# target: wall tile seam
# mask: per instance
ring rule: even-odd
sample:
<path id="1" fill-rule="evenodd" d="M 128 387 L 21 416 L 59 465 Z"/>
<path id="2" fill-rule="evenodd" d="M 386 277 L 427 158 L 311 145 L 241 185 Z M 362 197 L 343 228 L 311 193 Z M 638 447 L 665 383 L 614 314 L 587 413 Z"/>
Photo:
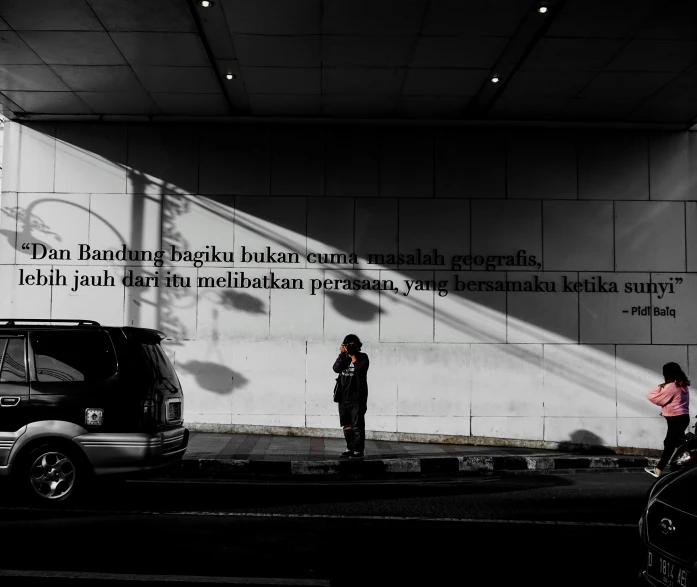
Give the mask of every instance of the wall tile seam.
<path id="1" fill-rule="evenodd" d="M 647 188 L 648 194 L 648 202 L 653 200 L 652 196 L 653 194 L 651 176 L 651 162 L 652 158 L 651 156 L 653 140 L 656 135 L 649 135 L 647 138 L 647 147 L 646 151 L 647 161 L 647 180 L 648 184 Z"/>
<path id="2" fill-rule="evenodd" d="M 316 263 L 312 263 L 307 266 L 299 266 L 295 264 L 281 263 L 261 265 L 245 264 L 227 264 L 205 265 L 198 268 L 183 262 L 165 263 L 157 269 L 171 268 L 186 269 L 219 269 L 223 270 L 232 269 L 246 269 L 264 271 L 270 271 L 275 268 L 282 271 L 295 270 L 299 272 L 335 271 L 357 271 L 362 273 L 375 272 L 401 272 L 400 268 L 383 265 L 374 267 L 360 266 L 355 269 Z M 651 276 L 658 274 L 697 275 L 697 271 L 656 269 L 640 270 L 619 270 L 613 271 L 605 269 L 542 269 L 520 270 L 498 269 L 490 271 L 477 269 L 452 269 L 435 267 L 431 265 L 426 265 L 421 269 L 409 269 L 408 272 L 439 273 L 512 273 L 520 275 L 539 273 L 578 274 L 631 275 L 646 274 Z M 0 262 L 1 265 L 41 267 L 46 266 L 66 267 L 75 266 L 81 266 L 95 268 L 137 268 L 150 267 L 152 263 L 145 261 L 139 264 L 117 261 L 99 262 L 84 262 L 77 259 L 66 260 L 64 262 L 44 263 L 23 262 L 25 263 Z M 534 292 L 519 292 L 511 291 L 515 294 L 536 293 Z M 594 292 L 579 292 L 590 295 Z"/>
<path id="3" fill-rule="evenodd" d="M 432 338 L 431 342 L 435 342 L 436 338 L 436 292 L 435 287 L 432 293 L 432 301 L 431 299 L 432 307 Z M 435 273 L 435 269 L 432 273 L 432 279 L 435 285 L 436 278 Z"/>
<path id="4" fill-rule="evenodd" d="M 581 316 L 581 306 L 580 302 L 581 298 L 581 294 L 576 291 L 577 317 L 577 340 L 578 344 L 581 344 L 581 323 L 582 325 Z M 580 272 L 576 272 L 576 278 L 577 282 L 580 282 Z"/>
<path id="5" fill-rule="evenodd" d="M 617 417 L 611 416 L 598 416 L 594 415 L 584 416 L 568 416 L 546 415 L 544 419 L 557 420 L 600 420 L 610 422 L 624 420 L 649 420 L 660 421 L 664 416 L 621 416 Z M 468 419 L 468 415 L 438 415 L 396 414 L 392 412 L 378 412 L 369 410 L 368 414 L 379 418 L 416 419 L 464 420 Z M 217 414 L 235 416 L 286 416 L 297 417 L 305 415 L 299 412 L 293 413 L 245 412 L 201 412 L 193 410 L 191 412 L 187 409 L 186 411 L 198 415 Z M 510 419 L 514 418 L 521 419 L 543 419 L 541 415 L 513 415 L 496 413 L 491 415 L 476 415 L 471 419 Z M 327 413 L 306 413 L 306 417 L 317 418 L 332 418 L 336 416 L 335 412 Z"/>
<path id="6" fill-rule="evenodd" d="M 683 226 L 684 232 L 685 256 L 685 271 L 687 272 L 689 266 L 688 259 L 689 254 L 688 247 L 688 241 L 687 218 L 688 211 L 687 206 L 687 202 L 683 202 L 684 211 L 683 209 L 684 228 Z"/>
<path id="7" fill-rule="evenodd" d="M 19 232 L 18 226 L 19 220 L 16 211 L 13 215 L 8 215 L 11 220 L 10 223 L 10 229 L 14 224 L 14 242 L 9 238 L 12 249 L 12 261 L 7 263 L 2 262 L 2 265 L 15 266 L 17 265 L 17 243 Z M 11 197 L 11 193 L 15 195 L 14 202 L 16 203 L 16 207 L 19 208 L 19 194 L 16 192 L 11 192 L 2 192 L 2 196 L 6 196 Z"/>
<path id="8" fill-rule="evenodd" d="M 540 262 L 543 269 L 545 268 L 544 255 L 545 248 L 544 243 L 544 230 L 545 226 L 544 217 L 544 200 L 540 200 L 539 204 L 540 206 L 540 258 Z"/>
<path id="9" fill-rule="evenodd" d="M 510 157 L 509 150 L 509 133 L 504 131 L 503 136 L 503 148 L 504 170 L 504 199 L 510 199 L 509 188 L 509 168 L 510 164 L 509 157 Z"/>
<path id="10" fill-rule="evenodd" d="M 124 285 L 123 290 L 123 294 L 122 303 L 123 307 L 122 318 L 122 325 L 129 325 L 128 320 L 129 306 L 127 302 L 128 300 L 128 292 L 126 287 Z M 159 323 L 157 324 L 158 328 L 159 328 Z M 130 324 L 134 326 L 136 324 Z M 159 287 L 158 292 L 159 294 Z M 159 312 L 158 315 L 159 317 Z"/>
<path id="11" fill-rule="evenodd" d="M 53 290 L 55 286 L 51 285 L 49 292 L 49 317 L 53 319 Z"/>
<path id="12" fill-rule="evenodd" d="M 638 343 L 594 342 L 570 343 L 541 341 L 535 342 L 516 342 L 512 343 L 500 342 L 448 342 L 438 341 L 434 342 L 428 341 L 366 341 L 366 344 L 392 346 L 396 345 L 405 346 L 429 345 L 452 346 L 462 346 L 466 345 L 477 346 L 499 346 L 503 347 L 526 346 L 559 346 L 576 347 L 619 346 L 624 347 L 631 346 L 642 347 L 674 347 L 697 346 L 697 342 L 673 342 L 652 344 L 648 343 Z M 268 339 L 256 337 L 252 338 L 242 338 L 232 337 L 217 340 L 225 342 L 233 342 L 267 344 L 277 344 L 283 342 L 306 342 L 313 345 L 324 344 L 330 344 L 327 339 L 292 339 L 280 337 L 268 338 Z M 202 337 L 200 338 L 176 338 L 166 339 L 170 342 L 210 342 L 215 340 L 211 337 Z"/>
<path id="13" fill-rule="evenodd" d="M 507 291 L 503 293 L 505 293 L 505 301 L 504 305 L 505 309 L 505 339 L 504 343 L 509 343 L 509 327 L 510 329 L 509 320 L 509 292 Z M 508 282 L 508 271 L 504 271 L 504 279 Z"/>
<path id="14" fill-rule="evenodd" d="M 436 154 L 437 156 L 436 147 L 436 132 L 434 129 L 431 133 L 431 149 L 432 153 L 431 176 L 431 199 L 436 199 Z M 418 45 L 418 39 L 417 42 Z"/>
<path id="15" fill-rule="evenodd" d="M 575 166 L 574 171 L 576 178 L 576 183 L 575 181 L 576 189 L 575 200 L 580 200 L 580 172 L 579 174 L 580 166 L 579 161 L 580 157 L 579 152 L 580 152 L 579 143 L 579 135 L 576 131 L 574 134 Z"/>
<path id="16" fill-rule="evenodd" d="M 129 180 L 129 171 L 130 167 L 128 163 L 129 162 L 130 148 L 131 141 L 130 140 L 130 133 L 131 125 L 126 123 L 125 128 L 125 157 L 126 165 L 124 166 L 117 164 L 124 172 L 125 170 L 124 179 L 124 189 L 123 194 L 128 194 Z"/>
<path id="17" fill-rule="evenodd" d="M 325 127 L 323 130 L 323 146 L 324 144 L 323 153 L 323 181 L 322 196 L 327 198 L 327 172 L 328 166 L 327 166 L 330 135 L 328 128 Z M 321 37 L 320 42 L 320 51 L 322 51 L 323 41 L 323 37 Z"/>
<path id="18" fill-rule="evenodd" d="M 546 430 L 545 421 L 546 412 L 545 399 L 546 381 L 545 377 L 547 370 L 547 360 L 546 345 L 542 344 L 542 371 L 541 375 L 542 381 L 542 419 L 543 417 L 542 426 L 542 437 L 545 438 L 545 428 Z"/>
<path id="19" fill-rule="evenodd" d="M 535 197 L 499 198 L 470 196 L 464 197 L 439 197 L 436 201 L 455 201 L 472 200 L 489 202 L 502 201 L 517 201 L 522 202 L 537 201 L 566 203 L 585 202 L 645 203 L 668 203 L 697 202 L 697 198 L 652 199 L 654 200 L 627 198 L 605 199 L 595 198 L 584 198 L 578 199 L 541 197 L 539 195 Z M 260 199 L 280 198 L 284 199 L 301 197 L 321 200 L 327 198 L 340 198 L 345 196 L 321 196 L 301 194 L 275 195 L 267 195 L 248 193 L 224 194 L 216 193 L 180 192 L 162 194 L 169 196 L 218 197 L 227 195 L 231 197 L 246 197 Z M 9 193 L 36 194 L 71 195 L 79 193 L 90 193 L 102 195 L 126 196 L 133 195 L 149 197 L 156 194 L 144 192 L 112 192 L 90 191 L 92 192 L 25 190 L 4 190 L 3 194 Z M 385 196 L 384 199 L 392 199 L 413 201 L 418 200 L 430 201 L 436 199 L 429 197 Z M 376 196 L 367 196 L 357 195 L 348 197 L 352 199 L 376 200 Z"/>
<path id="20" fill-rule="evenodd" d="M 200 273 L 198 267 L 196 270 L 197 285 L 196 286 L 196 305 L 194 319 L 194 326 L 195 338 L 192 340 L 196 341 L 200 340 L 201 341 L 205 340 L 205 338 L 201 338 L 200 331 L 199 321 L 200 299 L 200 289 L 198 285 L 199 281 L 198 281 Z M 210 340 L 213 340 L 212 336 Z"/>
<path id="21" fill-rule="evenodd" d="M 53 175 L 52 184 L 55 191 L 56 181 L 57 159 L 58 146 L 57 143 L 57 125 L 53 123 L 53 148 L 52 146 L 53 154 Z M 19 150 L 18 153 L 22 153 Z"/>
<path id="22" fill-rule="evenodd" d="M 617 349 L 618 345 L 616 343 L 613 347 L 613 371 L 615 375 L 614 380 L 615 402 L 615 416 L 616 422 L 620 416 L 619 415 L 619 397 L 618 374 Z M 619 427 L 617 427 L 616 432 L 616 442 L 619 447 L 620 441 L 619 437 L 620 433 Z"/>
<path id="23" fill-rule="evenodd" d="M 237 416 L 285 416 L 298 417 L 304 415 L 299 412 L 294 413 L 292 412 L 268 412 L 224 412 L 224 415 Z M 212 412 L 195 412 L 198 414 L 206 414 Z"/>
<path id="24" fill-rule="evenodd" d="M 377 198 L 383 197 L 382 183 L 383 177 L 382 169 L 383 149 L 383 139 L 384 141 L 383 133 L 378 133 L 377 138 L 377 147 L 376 151 L 377 159 L 376 163 L 377 171 Z"/>
<path id="25" fill-rule="evenodd" d="M 545 419 L 566 420 L 584 419 L 587 420 L 595 420 L 616 421 L 618 417 L 614 416 L 590 415 L 580 415 L 576 414 L 572 415 L 552 415 L 548 414 L 542 417 Z M 537 416 L 526 416 L 529 417 L 539 417 Z"/>
<path id="26" fill-rule="evenodd" d="M 654 320 L 653 313 L 653 296 L 650 292 L 649 297 L 649 308 L 651 319 L 649 322 L 649 336 L 650 344 L 653 345 L 653 324 Z M 653 273 L 649 273 L 649 283 L 653 285 Z"/>
<path id="27" fill-rule="evenodd" d="M 657 421 L 665 419 L 662 415 L 652 416 L 631 416 L 618 416 L 617 419 L 620 420 L 652 420 Z M 663 434 L 660 435 L 663 436 Z"/>
<path id="28" fill-rule="evenodd" d="M 267 143 L 265 147 L 264 155 L 267 155 L 267 159 L 268 167 L 267 171 L 268 177 L 267 193 L 263 195 L 271 196 L 273 192 L 272 187 L 273 160 L 274 154 L 274 128 L 266 128 L 266 135 Z"/>

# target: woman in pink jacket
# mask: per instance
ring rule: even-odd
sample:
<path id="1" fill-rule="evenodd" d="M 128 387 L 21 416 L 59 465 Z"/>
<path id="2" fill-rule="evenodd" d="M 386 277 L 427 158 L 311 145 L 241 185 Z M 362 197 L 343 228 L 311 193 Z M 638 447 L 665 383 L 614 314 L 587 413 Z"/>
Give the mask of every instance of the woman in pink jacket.
<path id="1" fill-rule="evenodd" d="M 664 443 L 664 449 L 661 457 L 655 468 L 650 466 L 645 469 L 651 475 L 658 477 L 669 461 L 675 449 L 679 446 L 683 439 L 685 430 L 689 424 L 689 387 L 690 383 L 685 374 L 677 363 L 672 362 L 663 365 L 663 373 L 665 382 L 648 392 L 647 397 L 652 403 L 662 407 L 661 414 L 666 419 L 668 428 Z"/>

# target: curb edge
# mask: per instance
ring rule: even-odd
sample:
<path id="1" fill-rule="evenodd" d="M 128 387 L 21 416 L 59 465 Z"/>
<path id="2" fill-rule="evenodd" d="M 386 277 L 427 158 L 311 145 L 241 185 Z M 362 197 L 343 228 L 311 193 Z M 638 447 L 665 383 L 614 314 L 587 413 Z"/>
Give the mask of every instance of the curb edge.
<path id="1" fill-rule="evenodd" d="M 504 456 L 478 456 L 432 457 L 397 459 L 370 459 L 363 461 L 325 460 L 317 461 L 273 461 L 207 458 L 194 458 L 182 460 L 178 468 L 187 472 L 197 471 L 246 473 L 264 475 L 287 475 L 294 476 L 303 475 L 330 476 L 343 474 L 356 475 L 368 474 L 373 475 L 398 475 L 409 474 L 432 475 L 482 473 L 501 471 L 538 471 L 542 470 L 643 468 L 652 464 L 656 459 L 637 456 L 577 456 L 573 455 L 532 457 L 528 456 L 508 455 Z"/>

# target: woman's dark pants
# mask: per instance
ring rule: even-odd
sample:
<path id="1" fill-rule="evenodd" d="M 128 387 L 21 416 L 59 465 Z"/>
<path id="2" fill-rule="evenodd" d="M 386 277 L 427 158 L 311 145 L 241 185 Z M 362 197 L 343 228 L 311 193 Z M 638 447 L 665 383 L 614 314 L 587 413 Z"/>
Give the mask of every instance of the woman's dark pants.
<path id="1" fill-rule="evenodd" d="M 667 422 L 668 428 L 664 443 L 664 449 L 661 457 L 656 467 L 661 470 L 665 468 L 673 454 L 674 450 L 683 443 L 685 430 L 689 424 L 690 419 L 689 415 L 680 415 L 678 416 L 664 416 Z"/>
<path id="2" fill-rule="evenodd" d="M 339 407 L 340 424 L 342 426 L 348 450 L 360 453 L 364 453 L 365 437 L 365 420 L 366 406 L 359 403 L 340 402 Z"/>

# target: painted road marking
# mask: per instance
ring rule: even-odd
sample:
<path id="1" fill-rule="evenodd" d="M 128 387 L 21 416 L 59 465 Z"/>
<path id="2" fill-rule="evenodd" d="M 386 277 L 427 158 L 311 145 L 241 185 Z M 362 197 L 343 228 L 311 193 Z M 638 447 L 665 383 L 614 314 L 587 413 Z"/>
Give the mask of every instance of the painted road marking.
<path id="1" fill-rule="evenodd" d="M 617 473 L 628 474 L 635 474 L 643 479 L 647 476 L 642 468 L 590 468 L 588 469 L 567 469 L 553 470 L 547 469 L 487 472 L 487 476 L 447 476 L 432 478 L 411 478 L 343 480 L 328 476 L 319 481 L 309 481 L 264 479 L 225 477 L 129 479 L 126 483 L 133 484 L 151 485 L 164 484 L 200 485 L 211 484 L 283 486 L 303 487 L 310 486 L 328 486 L 337 487 L 363 485 L 393 485 L 397 486 L 412 485 L 465 484 L 495 483 L 509 480 L 516 477 L 526 476 L 549 475 L 568 476 L 588 474 L 596 474 L 609 475 Z"/>
<path id="2" fill-rule="evenodd" d="M 164 575 L 122 574 L 70 571 L 38 571 L 16 570 L 0 570 L 0 577 L 22 577 L 70 579 L 113 580 L 151 582 L 181 582 L 252 585 L 290 585 L 327 586 L 331 585 L 330 580 L 277 578 L 234 577 L 196 576 Z"/>
<path id="3" fill-rule="evenodd" d="M 47 512 L 63 512 L 96 515 L 148 515 L 171 516 L 206 516 L 229 517 L 246 517 L 296 519 L 338 519 L 371 521 L 376 520 L 420 522 L 439 522 L 497 524 L 519 524 L 565 526 L 598 527 L 638 528 L 638 524 L 542 520 L 489 519 L 438 517 L 382 516 L 323 514 L 292 514 L 248 512 L 207 511 L 203 510 L 165 511 L 141 510 L 112 510 L 78 509 L 47 510 L 39 508 L 23 507 L 0 507 L 0 511 L 9 511 L 13 510 Z"/>

